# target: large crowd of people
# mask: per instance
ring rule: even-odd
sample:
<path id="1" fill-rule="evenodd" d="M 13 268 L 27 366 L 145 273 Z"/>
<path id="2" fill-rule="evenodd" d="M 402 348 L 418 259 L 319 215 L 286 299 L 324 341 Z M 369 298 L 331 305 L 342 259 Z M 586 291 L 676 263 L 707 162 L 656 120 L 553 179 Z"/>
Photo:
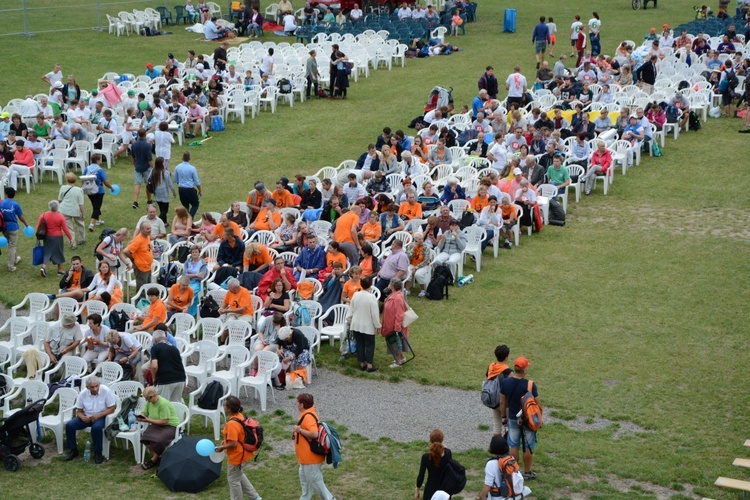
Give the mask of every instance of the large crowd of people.
<path id="1" fill-rule="evenodd" d="M 145 300 L 127 328 L 118 330 L 99 313 L 88 313 L 80 326 L 75 315 L 61 313 L 41 343 L 52 367 L 71 355 L 83 357 L 91 374 L 99 363 L 114 361 L 132 378 L 145 378 L 143 421 L 150 424 L 142 439 L 152 454 L 142 468 L 156 467 L 178 424 L 172 402 L 182 402 L 187 379 L 182 353 L 199 335 L 184 335 L 166 325 L 177 313 L 204 320 L 202 297 L 217 298 L 218 334 L 202 337 L 221 346 L 238 346 L 252 353 L 271 352 L 279 358 L 270 383 L 279 390 L 288 382 L 281 374 L 307 372 L 314 360 L 311 340 L 299 326 L 341 327 L 329 336 L 340 341 L 341 363 L 355 353 L 360 370 L 373 373 L 377 335 L 381 336 L 396 369 L 403 367 L 410 347 L 408 296 L 427 297 L 436 266 L 445 266 L 457 283 L 467 254 L 481 270 L 482 253 L 491 245 L 511 250 L 518 242 L 518 227 L 540 228 L 546 219 L 539 206 L 566 202 L 570 187 L 589 195 L 596 182 L 620 161 L 624 168 L 635 163 L 642 145 L 653 143 L 666 124 L 689 129 L 695 88 L 702 81 L 695 73 L 686 87 L 659 84 L 661 71 L 672 74 L 675 63 L 711 66 L 713 60 L 720 60 L 714 91 L 730 107 L 735 92 L 729 81 L 748 70 L 749 59 L 710 53 L 704 37 L 671 39 L 668 27 L 648 51 L 636 56 L 633 46 L 623 42 L 612 57 L 596 53 L 602 24 L 596 12 L 589 24 L 591 52 L 580 49 L 575 67 L 566 67 L 564 54 L 551 71 L 544 56 L 552 34 L 544 17 L 533 33 L 539 68 L 532 84 L 517 65 L 505 80 L 506 100 L 498 101 L 500 83 L 489 65 L 479 79 L 477 96 L 455 115 L 452 101 L 434 108 L 415 121 L 416 135 L 386 126 L 359 157 L 309 175 L 298 173 L 274 181 L 272 189 L 256 179 L 246 199 L 232 202 L 228 210 L 200 211 L 203 186 L 199 170 L 185 151 L 179 164 L 172 162 L 172 124 L 178 122 L 191 135 L 197 135 L 217 104 L 223 82 L 240 83 L 244 79 L 215 56 L 212 71 L 191 51 L 186 62 L 166 64 L 206 72 L 207 81 L 168 91 L 165 85 L 148 98 L 133 92 L 117 107 L 125 112 L 125 123 L 118 125 L 104 95 L 112 83 L 104 80 L 87 99 L 71 75 L 63 86 L 60 65 L 42 78 L 51 88 L 46 99 L 27 98 L 4 129 L 0 159 L 7 168 L 2 209 L 9 249 L 8 272 L 18 271 L 17 240 L 21 225 L 33 227 L 44 248 L 39 273 L 47 278 L 49 264 L 56 265 L 60 283 L 42 286 L 50 301 L 72 298 L 93 310 L 94 300 L 110 311 L 132 294 Z M 69 171 L 57 199 L 30 225 L 17 199 L 19 182 L 40 166 L 40 136 L 73 144 L 85 137 L 101 148 L 84 167 L 82 181 Z M 524 479 L 536 479 L 532 466 L 535 434 L 516 422 L 529 361 L 519 356 L 510 370 L 507 349 L 498 348 L 487 378 L 503 376 L 500 404 L 493 412 L 495 428 L 490 450 L 496 461 L 509 454 L 524 463 Z M 103 227 L 105 188 L 112 189 L 101 161 L 115 162 L 118 155 L 130 154 L 134 167 L 133 208 L 139 216 L 135 229 L 103 230 L 94 249 L 96 261 L 75 254 L 66 270 L 65 237 L 73 251 L 86 242 L 87 233 Z M 94 376 L 87 377 L 74 419 L 67 423 L 67 461 L 78 457 L 76 431 L 91 426 L 95 462 L 102 462 L 102 427 L 117 405 L 110 391 Z M 332 498 L 321 478 L 321 458 L 308 449 L 318 424 L 311 395 L 299 394 L 300 423 L 294 429 L 303 495 Z M 239 452 L 239 429 L 230 418 L 217 451 L 228 451 L 232 498 L 260 497 L 243 473 L 243 465 L 253 456 Z M 438 429 L 430 435 L 430 452 L 423 457 L 415 497 L 427 476 L 425 495 L 438 492 L 437 477 L 452 457 Z M 226 415 L 242 417 L 241 403 L 234 393 L 223 402 Z M 234 343 L 228 324 L 242 323 L 251 334 Z M 498 480 L 488 466 L 482 499 Z M 570 31 L 579 46 L 584 29 L 578 17 Z M 100 132 L 121 138 L 106 151 Z M 625 157 L 609 147 L 618 139 L 628 144 Z M 140 185 L 146 185 L 146 215 L 141 215 Z M 86 226 L 85 195 L 93 210 Z M 347 311 L 342 320 L 334 312 L 342 303 Z M 177 207 L 170 207 L 170 194 L 180 199 Z M 258 362 L 244 369 L 257 374 Z M 539 401 L 534 383 L 527 390 Z M 341 58 L 335 47 L 331 64 Z"/>

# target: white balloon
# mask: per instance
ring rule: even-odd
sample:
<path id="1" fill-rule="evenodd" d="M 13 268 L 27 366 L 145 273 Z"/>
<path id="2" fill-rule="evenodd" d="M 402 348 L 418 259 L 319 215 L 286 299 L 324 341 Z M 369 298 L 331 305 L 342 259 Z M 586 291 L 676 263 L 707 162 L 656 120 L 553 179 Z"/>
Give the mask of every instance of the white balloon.
<path id="1" fill-rule="evenodd" d="M 215 463 L 219 463 L 223 462 L 225 453 L 221 452 L 213 452 L 209 457 L 211 461 Z"/>

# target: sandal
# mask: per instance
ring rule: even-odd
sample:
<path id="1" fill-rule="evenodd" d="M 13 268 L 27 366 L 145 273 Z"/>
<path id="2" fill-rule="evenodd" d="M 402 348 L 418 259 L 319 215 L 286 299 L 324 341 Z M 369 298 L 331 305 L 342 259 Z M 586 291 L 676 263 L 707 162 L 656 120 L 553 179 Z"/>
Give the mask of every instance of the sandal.
<path id="1" fill-rule="evenodd" d="M 146 462 L 141 465 L 142 469 L 144 470 L 148 470 L 152 468 L 157 465 L 158 462 L 152 462 L 151 460 L 147 460 Z"/>

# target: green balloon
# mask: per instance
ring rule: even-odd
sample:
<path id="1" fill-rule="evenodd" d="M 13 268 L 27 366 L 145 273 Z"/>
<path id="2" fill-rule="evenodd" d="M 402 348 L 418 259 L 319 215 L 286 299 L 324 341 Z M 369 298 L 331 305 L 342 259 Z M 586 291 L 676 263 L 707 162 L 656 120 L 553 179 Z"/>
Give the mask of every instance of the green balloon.
<path id="1" fill-rule="evenodd" d="M 142 112 L 143 111 L 149 108 L 149 105 L 147 101 L 144 100 L 139 102 L 139 108 Z"/>

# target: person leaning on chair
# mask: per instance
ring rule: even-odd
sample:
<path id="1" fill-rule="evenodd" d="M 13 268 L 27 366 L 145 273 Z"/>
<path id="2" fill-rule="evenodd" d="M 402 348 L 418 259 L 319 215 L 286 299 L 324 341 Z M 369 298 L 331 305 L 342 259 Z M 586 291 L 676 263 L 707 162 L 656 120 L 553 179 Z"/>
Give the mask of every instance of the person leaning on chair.
<path id="1" fill-rule="evenodd" d="M 70 461 L 79 456 L 76 440 L 76 432 L 91 426 L 91 437 L 94 455 L 94 462 L 99 465 L 103 460 L 102 452 L 103 432 L 106 422 L 106 417 L 115 411 L 117 403 L 117 398 L 106 386 L 102 386 L 97 376 L 86 377 L 86 388 L 79 394 L 76 405 L 76 417 L 66 423 L 66 430 L 67 446 L 69 453 L 63 461 Z"/>

